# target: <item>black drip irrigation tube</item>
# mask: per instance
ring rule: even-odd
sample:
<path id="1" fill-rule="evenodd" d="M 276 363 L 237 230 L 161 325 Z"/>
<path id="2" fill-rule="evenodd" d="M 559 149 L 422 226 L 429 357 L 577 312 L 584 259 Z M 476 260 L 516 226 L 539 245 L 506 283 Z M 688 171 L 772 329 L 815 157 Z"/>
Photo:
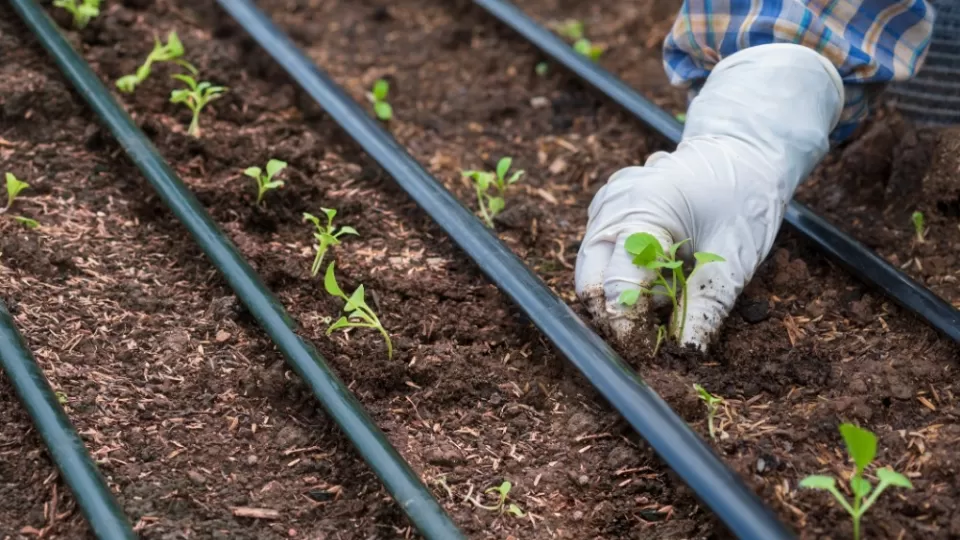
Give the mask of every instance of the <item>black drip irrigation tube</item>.
<path id="1" fill-rule="evenodd" d="M 505 245 L 412 157 L 392 137 L 306 56 L 249 0 L 217 0 L 221 5 L 360 146 L 383 167 L 504 293 L 509 296 L 565 357 L 576 366 L 614 408 L 619 411 L 660 456 L 702 499 L 738 537 L 753 540 L 775 540 L 793 537 L 772 513 L 657 394 L 639 378 L 635 372 L 561 300 Z"/>
<path id="2" fill-rule="evenodd" d="M 960 311 L 922 285 L 916 282 L 865 246 L 841 231 L 799 202 L 790 201 L 783 219 L 803 236 L 837 261 L 859 279 L 874 286 L 904 308 L 922 319 L 955 342 L 960 343 Z M 648 100 L 622 81 L 598 65 L 572 49 L 568 44 L 540 25 L 512 4 L 504 0 L 474 0 L 475 4 L 515 31 L 541 51 L 626 110 L 675 145 L 681 141 L 683 126 L 675 118 Z"/>
<path id="3" fill-rule="evenodd" d="M 124 540 L 137 538 L 127 519 L 86 450 L 82 440 L 73 427 L 39 366 L 16 328 L 14 320 L 4 304 L 0 300 L 0 366 L 16 392 L 45 443 L 48 451 L 66 483 L 71 489 L 79 507 L 96 537 L 102 540 Z"/>
<path id="4" fill-rule="evenodd" d="M 109 129 L 160 196 L 219 270 L 233 290 L 336 422 L 416 527 L 427 539 L 454 540 L 465 538 L 409 466 L 375 425 L 354 396 L 329 368 L 321 355 L 294 332 L 291 318 L 230 241 L 223 234 L 189 190 L 160 156 L 156 149 L 117 103 L 92 70 L 61 35 L 45 12 L 32 0 L 11 0 L 13 6 L 54 59 L 67 78 Z"/>

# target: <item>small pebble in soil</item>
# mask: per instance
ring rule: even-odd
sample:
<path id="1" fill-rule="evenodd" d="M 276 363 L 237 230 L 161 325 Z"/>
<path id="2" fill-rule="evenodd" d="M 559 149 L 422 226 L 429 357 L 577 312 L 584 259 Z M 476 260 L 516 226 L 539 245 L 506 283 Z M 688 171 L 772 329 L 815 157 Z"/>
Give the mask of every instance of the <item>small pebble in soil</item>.
<path id="1" fill-rule="evenodd" d="M 531 107 L 538 109 L 550 107 L 550 103 L 549 99 L 543 96 L 538 96 L 531 98 L 530 103 Z"/>
<path id="2" fill-rule="evenodd" d="M 572 516 L 574 521 L 579 521 L 583 519 L 584 514 L 583 512 L 578 510 L 574 512 Z"/>
<path id="3" fill-rule="evenodd" d="M 187 473 L 190 480 L 194 483 L 198 485 L 202 485 L 205 483 L 205 479 L 203 475 L 196 471 L 192 470 Z"/>
<path id="4" fill-rule="evenodd" d="M 246 461 L 248 465 L 253 465 L 257 464 L 259 458 L 255 455 L 251 455 L 247 457 Z"/>
<path id="5" fill-rule="evenodd" d="M 589 482 L 589 477 L 586 475 L 582 475 L 578 477 L 577 481 L 579 485 L 584 486 L 588 484 Z"/>
<path id="6" fill-rule="evenodd" d="M 763 299 L 743 299 L 738 306 L 738 312 L 744 321 L 751 324 L 763 322 L 769 318 L 769 305 L 767 301 Z"/>

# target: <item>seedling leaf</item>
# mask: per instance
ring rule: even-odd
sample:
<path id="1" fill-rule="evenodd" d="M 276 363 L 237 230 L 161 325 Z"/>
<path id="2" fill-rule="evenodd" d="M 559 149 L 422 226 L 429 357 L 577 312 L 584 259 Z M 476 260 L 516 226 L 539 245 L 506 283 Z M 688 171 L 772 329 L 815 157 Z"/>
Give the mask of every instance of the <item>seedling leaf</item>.
<path id="1" fill-rule="evenodd" d="M 876 456 L 877 444 L 877 437 L 871 432 L 863 429 L 851 424 L 841 424 L 839 429 L 844 440 L 849 454 L 856 464 L 858 474 L 862 474 L 866 467 L 873 461 Z"/>
<path id="2" fill-rule="evenodd" d="M 335 322 L 327 329 L 326 334 L 329 335 L 334 331 L 341 328 L 351 327 L 352 326 L 350 322 L 347 317 L 342 317 Z"/>
<path id="3" fill-rule="evenodd" d="M 864 498 L 871 492 L 872 487 L 869 481 L 860 476 L 852 476 L 850 479 L 850 484 L 851 490 L 856 497 Z"/>
<path id="4" fill-rule="evenodd" d="M 635 255 L 634 264 L 645 266 L 656 260 L 663 252 L 662 247 L 657 239 L 652 234 L 646 233 L 634 233 L 628 237 L 625 243 L 626 250 L 631 254 Z"/>
<path id="5" fill-rule="evenodd" d="M 345 299 L 347 297 L 340 288 L 335 277 L 335 262 L 331 262 L 327 268 L 324 279 L 324 287 L 328 294 Z"/>
<path id="6" fill-rule="evenodd" d="M 374 104 L 374 110 L 377 117 L 381 120 L 387 121 L 392 119 L 393 114 L 392 107 L 390 104 L 384 101 L 376 101 Z"/>
<path id="7" fill-rule="evenodd" d="M 386 80 L 382 79 L 378 79 L 374 84 L 372 93 L 375 99 L 379 101 L 385 100 L 389 92 L 389 84 Z"/>
<path id="8" fill-rule="evenodd" d="M 13 219 L 18 222 L 22 224 L 28 228 L 33 229 L 38 228 L 40 225 L 38 221 L 28 218 L 21 216 L 14 216 Z"/>
<path id="9" fill-rule="evenodd" d="M 343 226 L 339 228 L 339 229 L 336 236 L 339 236 L 343 234 L 358 235 L 359 237 L 359 233 L 352 227 L 348 226 Z"/>
<path id="10" fill-rule="evenodd" d="M 831 490 L 836 488 L 836 481 L 833 477 L 822 475 L 811 475 L 801 480 L 798 487 L 812 489 Z"/>
<path id="11" fill-rule="evenodd" d="M 29 187 L 28 183 L 19 180 L 10 172 L 5 173 L 6 187 L 8 199 L 7 208 L 11 206 L 18 195 L 25 189 Z"/>
<path id="12" fill-rule="evenodd" d="M 510 503 L 507 508 L 508 513 L 512 514 L 516 517 L 521 518 L 525 517 L 525 513 L 514 503 Z"/>
<path id="13" fill-rule="evenodd" d="M 512 158 L 508 157 L 504 157 L 499 160 L 496 170 L 497 176 L 500 180 L 505 179 L 506 175 L 510 168 L 512 163 Z"/>
<path id="14" fill-rule="evenodd" d="M 344 309 L 344 311 L 349 313 L 354 311 L 360 307 L 365 305 L 364 292 L 364 286 L 361 284 L 347 300 Z"/>
<path id="15" fill-rule="evenodd" d="M 704 264 L 718 262 L 724 262 L 727 260 L 722 257 L 716 254 L 711 253 L 707 252 L 694 252 L 694 257 L 700 264 Z"/>
<path id="16" fill-rule="evenodd" d="M 876 470 L 876 474 L 882 483 L 898 487 L 909 489 L 913 489 L 912 483 L 910 481 L 907 477 L 899 473 L 888 468 L 881 468 Z"/>
<path id="17" fill-rule="evenodd" d="M 618 299 L 619 303 L 628 306 L 632 306 L 636 304 L 642 292 L 638 289 L 631 289 L 622 292 Z"/>
<path id="18" fill-rule="evenodd" d="M 287 163 L 283 161 L 275 159 L 270 159 L 267 164 L 266 169 L 268 177 L 271 178 L 287 167 Z"/>
<path id="19" fill-rule="evenodd" d="M 244 170 L 244 174 L 255 179 L 259 179 L 262 172 L 261 168 L 254 166 L 255 167 L 250 167 Z"/>

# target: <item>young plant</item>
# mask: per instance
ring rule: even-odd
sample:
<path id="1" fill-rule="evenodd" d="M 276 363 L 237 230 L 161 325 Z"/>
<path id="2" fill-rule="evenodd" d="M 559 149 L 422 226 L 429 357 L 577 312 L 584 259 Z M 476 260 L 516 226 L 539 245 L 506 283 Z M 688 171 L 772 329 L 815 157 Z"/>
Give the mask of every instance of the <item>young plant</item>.
<path id="1" fill-rule="evenodd" d="M 588 38 L 581 38 L 574 42 L 573 46 L 574 50 L 596 62 L 603 53 L 605 49 L 602 46 L 593 44 Z"/>
<path id="2" fill-rule="evenodd" d="M 653 352 L 653 356 L 656 356 L 663 342 L 666 340 L 668 333 L 666 326 L 660 324 L 657 328 L 657 333 L 655 347 Z"/>
<path id="3" fill-rule="evenodd" d="M 54 0 L 53 5 L 56 7 L 62 8 L 69 12 L 73 17 L 73 23 L 76 29 L 82 29 L 86 27 L 90 20 L 100 15 L 100 0 L 80 0 L 79 3 L 75 0 Z"/>
<path id="4" fill-rule="evenodd" d="M 364 296 L 364 287 L 362 283 L 349 297 L 340 289 L 335 276 L 335 262 L 331 262 L 326 271 L 324 282 L 325 290 L 331 295 L 342 299 L 346 302 L 343 311 L 348 315 L 342 316 L 327 329 L 327 336 L 335 330 L 346 328 L 373 328 L 378 330 L 383 336 L 387 347 L 388 359 L 392 359 L 392 342 L 389 335 L 380 322 L 375 312 L 366 304 Z"/>
<path id="5" fill-rule="evenodd" d="M 919 211 L 914 211 L 911 216 L 911 220 L 914 228 L 916 241 L 921 244 L 925 242 L 925 235 L 926 231 L 924 214 Z"/>
<path id="6" fill-rule="evenodd" d="M 513 503 L 507 503 L 508 496 L 512 488 L 512 483 L 508 481 L 504 480 L 501 485 L 487 489 L 484 493 L 496 493 L 499 499 L 493 506 L 477 505 L 484 509 L 501 513 L 508 513 L 516 517 L 521 518 L 525 517 L 525 514 L 519 506 Z"/>
<path id="7" fill-rule="evenodd" d="M 194 137 L 200 137 L 199 116 L 200 112 L 209 102 L 219 98 L 227 91 L 227 87 L 215 86 L 206 81 L 198 83 L 190 76 L 178 74 L 172 77 L 185 83 L 189 88 L 173 90 L 170 99 L 170 103 L 184 103 L 192 112 L 192 120 L 188 129 L 188 134 Z"/>
<path id="8" fill-rule="evenodd" d="M 322 224 L 319 218 L 309 213 L 303 213 L 303 221 L 309 221 L 314 224 L 315 228 L 314 236 L 317 241 L 315 258 L 311 268 L 311 272 L 313 276 L 317 275 L 321 267 L 325 254 L 331 246 L 340 245 L 340 237 L 345 234 L 358 235 L 358 233 L 353 227 L 347 226 L 341 226 L 338 231 L 333 225 L 333 220 L 338 211 L 334 209 L 321 208 L 327 218 L 326 225 Z"/>
<path id="9" fill-rule="evenodd" d="M 877 445 L 877 438 L 872 432 L 850 424 L 841 424 L 839 428 L 849 455 L 855 463 L 855 470 L 849 481 L 850 490 L 854 498 L 849 502 L 839 490 L 835 479 L 831 476 L 819 475 L 812 475 L 805 478 L 799 483 L 799 487 L 824 490 L 833 495 L 838 502 L 852 517 L 854 540 L 860 540 L 860 526 L 862 517 L 876 501 L 882 492 L 889 486 L 913 489 L 911 482 L 903 475 L 888 468 L 881 468 L 876 470 L 878 485 L 874 488 L 864 474 L 865 469 L 872 463 L 876 455 Z"/>
<path id="10" fill-rule="evenodd" d="M 573 41 L 573 49 L 594 61 L 598 60 L 604 51 L 603 46 L 595 45 L 585 36 L 585 29 L 583 21 L 571 19 L 555 25 L 555 29 L 560 35 Z"/>
<path id="11" fill-rule="evenodd" d="M 541 77 L 545 77 L 549 72 L 549 64 L 546 62 L 539 62 L 535 67 L 535 73 Z"/>
<path id="12" fill-rule="evenodd" d="M 696 263 L 689 275 L 685 275 L 683 268 L 683 261 L 677 259 L 677 253 L 680 247 L 691 239 L 686 239 L 671 245 L 665 253 L 656 237 L 648 233 L 635 233 L 628 237 L 625 244 L 626 250 L 634 256 L 633 262 L 636 266 L 652 270 L 655 274 L 654 286 L 661 285 L 664 290 L 643 288 L 624 291 L 619 298 L 620 303 L 629 306 L 635 305 L 641 295 L 663 295 L 670 298 L 673 310 L 671 316 L 671 327 L 674 331 L 674 337 L 678 342 L 683 335 L 686 318 L 688 302 L 684 302 L 682 313 L 679 307 L 679 299 L 686 297 L 686 287 L 688 282 L 700 268 L 707 264 L 717 262 L 726 262 L 722 256 L 707 252 L 694 252 Z M 663 271 L 672 270 L 672 276 L 668 279 Z"/>
<path id="13" fill-rule="evenodd" d="M 7 172 L 5 175 L 5 183 L 7 194 L 7 205 L 0 210 L 0 214 L 6 213 L 10 209 L 20 193 L 25 189 L 29 187 L 29 184 L 18 179 L 11 173 Z M 13 216 L 13 219 L 29 228 L 35 228 L 39 227 L 39 223 L 32 219 L 21 216 Z"/>
<path id="14" fill-rule="evenodd" d="M 716 440 L 714 422 L 715 417 L 720 408 L 720 406 L 723 402 L 723 398 L 712 394 L 699 384 L 694 384 L 693 386 L 698 395 L 699 399 L 703 401 L 707 408 L 707 417 L 709 434 L 712 439 Z"/>
<path id="15" fill-rule="evenodd" d="M 267 192 L 284 186 L 284 182 L 279 180 L 274 180 L 275 176 L 287 167 L 287 163 L 276 159 L 270 159 L 267 164 L 265 174 L 260 167 L 255 166 L 245 169 L 244 174 L 254 179 L 257 184 L 258 194 L 256 202 L 259 205 Z"/>
<path id="16" fill-rule="evenodd" d="M 512 164 L 512 158 L 504 157 L 499 160 L 495 173 L 482 171 L 462 171 L 462 175 L 473 180 L 481 213 L 486 223 L 490 228 L 494 228 L 493 218 L 505 208 L 505 193 L 508 186 L 517 182 L 525 171 L 521 170 L 515 171 L 508 179 L 507 175 Z M 496 193 L 490 194 L 491 188 Z"/>
<path id="17" fill-rule="evenodd" d="M 386 101 L 389 91 L 389 83 L 383 79 L 378 79 L 374 84 L 371 91 L 367 96 L 373 105 L 375 114 L 377 118 L 383 121 L 388 121 L 392 119 L 393 113 L 391 105 Z"/>
<path id="18" fill-rule="evenodd" d="M 159 38 L 155 37 L 155 46 L 144 62 L 134 74 L 124 76 L 118 79 L 115 84 L 120 91 L 127 93 L 133 93 L 137 86 L 143 82 L 150 76 L 152 65 L 157 62 L 172 62 L 185 68 L 193 74 L 198 74 L 197 69 L 188 62 L 180 58 L 184 55 L 184 48 L 175 31 L 171 31 L 168 36 L 166 45 L 160 42 Z"/>

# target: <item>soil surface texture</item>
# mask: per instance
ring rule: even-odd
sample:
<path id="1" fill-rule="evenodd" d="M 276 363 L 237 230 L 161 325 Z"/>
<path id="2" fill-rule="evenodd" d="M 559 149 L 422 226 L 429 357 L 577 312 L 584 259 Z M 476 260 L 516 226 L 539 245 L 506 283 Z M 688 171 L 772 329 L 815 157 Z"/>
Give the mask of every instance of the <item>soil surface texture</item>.
<path id="1" fill-rule="evenodd" d="M 114 93 L 294 317 L 300 333 L 318 348 L 470 539 L 730 538 L 724 527 L 452 242 L 211 0 L 115 0 L 81 32 L 58 10 L 50 9 L 70 40 L 108 85 L 138 68 L 154 39 L 176 29 L 201 79 L 230 88 L 201 113 L 201 138 L 188 136 L 189 111 L 168 99 L 179 67 L 160 63 L 134 94 Z M 0 166 L 31 184 L 10 211 L 41 223 L 32 230 L 0 215 L 0 294 L 139 535 L 149 539 L 251 538 L 359 539 L 416 537 L 404 515 L 186 233 L 6 4 L 0 11 Z M 958 348 L 837 266 L 785 227 L 773 251 L 742 296 L 715 349 L 704 358 L 668 347 L 653 359 L 647 351 L 621 350 L 647 382 L 707 440 L 706 409 L 691 388 L 696 382 L 723 398 L 714 450 L 804 539 L 851 538 L 851 521 L 829 495 L 796 487 L 807 474 L 850 475 L 837 425 L 853 421 L 879 436 L 878 464 L 907 473 L 916 489 L 886 492 L 864 520 L 865 538 L 926 539 L 960 538 Z M 574 297 L 573 267 L 591 198 L 613 172 L 669 145 L 551 64 L 543 74 L 536 50 L 467 1 L 279 0 L 260 3 L 281 27 L 362 104 L 376 79 L 388 80 L 394 117 L 386 126 L 406 148 L 469 207 L 476 209 L 475 194 L 462 169 L 492 170 L 503 155 L 525 172 L 496 223 L 499 236 L 562 297 L 587 318 Z M 836 149 L 801 190 L 800 198 L 954 304 L 960 302 L 960 132 L 919 130 L 884 110 L 855 143 Z M 8 382 L 0 375 L 0 539 L 90 537 L 85 522 Z M 673 114 L 684 111 L 685 93 L 669 86 L 660 66 L 660 46 L 680 2 L 528 0 L 520 6 L 543 23 L 582 19 L 590 39 L 606 48 L 599 62 Z M 322 207 L 338 209 L 336 223 L 358 229 L 328 254 L 346 291 L 364 284 L 369 302 L 393 337 L 393 359 L 376 331 L 325 332 L 344 304 L 324 292 L 322 276 L 312 276 L 313 234 L 302 213 L 321 214 Z M 273 158 L 287 161 L 282 186 L 257 206 L 255 184 L 242 171 Z M 509 500 L 525 512 L 522 518 L 488 508 L 497 501 L 487 489 L 511 481 Z M 925 240 L 916 240 L 909 215 L 919 209 L 927 217 Z"/>

